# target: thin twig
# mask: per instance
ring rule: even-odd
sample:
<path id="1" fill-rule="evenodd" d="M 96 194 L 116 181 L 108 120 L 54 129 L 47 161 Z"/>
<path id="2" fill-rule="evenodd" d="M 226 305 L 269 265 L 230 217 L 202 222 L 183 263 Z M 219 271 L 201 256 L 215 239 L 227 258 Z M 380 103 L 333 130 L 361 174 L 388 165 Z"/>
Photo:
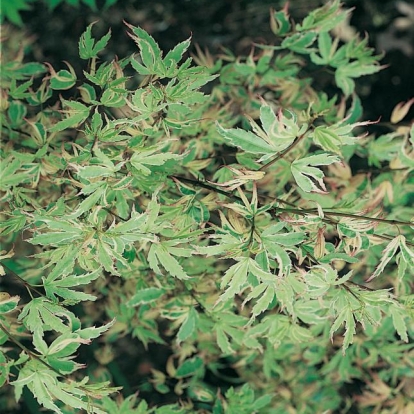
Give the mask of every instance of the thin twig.
<path id="1" fill-rule="evenodd" d="M 8 338 L 20 348 L 30 357 L 40 362 L 48 368 L 50 369 L 59 375 L 64 377 L 65 375 L 60 373 L 60 372 L 48 363 L 40 358 L 40 357 L 30 350 L 24 345 L 7 330 L 1 322 L 0 323 L 0 329 L 5 333 Z"/>
<path id="2" fill-rule="evenodd" d="M 274 159 L 263 165 L 259 168 L 259 171 L 263 171 L 263 170 L 277 162 L 277 161 L 281 159 L 289 152 L 303 139 L 305 135 L 309 130 L 309 127 L 305 132 L 296 139 L 284 150 L 277 155 Z"/>
<path id="3" fill-rule="evenodd" d="M 40 296 L 45 297 L 45 295 L 35 287 L 29 283 L 21 277 L 3 262 L 2 265 L 12 276 L 16 278 L 22 283 L 29 289 L 36 293 Z"/>

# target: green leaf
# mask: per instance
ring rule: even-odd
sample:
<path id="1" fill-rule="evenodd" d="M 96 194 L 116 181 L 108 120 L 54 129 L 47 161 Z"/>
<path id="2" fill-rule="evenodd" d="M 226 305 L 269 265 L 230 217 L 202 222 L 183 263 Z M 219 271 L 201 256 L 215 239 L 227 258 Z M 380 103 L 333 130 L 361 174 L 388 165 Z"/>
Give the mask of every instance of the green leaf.
<path id="1" fill-rule="evenodd" d="M 290 116 L 286 116 L 280 109 L 277 116 L 269 105 L 263 104 L 260 109 L 260 119 L 263 127 L 263 131 L 252 118 L 248 118 L 254 133 L 240 129 L 224 129 L 217 121 L 216 124 L 219 132 L 231 145 L 236 146 L 248 153 L 261 154 L 266 154 L 258 160 L 264 161 L 270 158 L 277 153 L 287 148 L 300 135 L 306 131 L 307 126 L 305 125 L 299 128 L 295 113 L 288 111 L 284 111 Z"/>
<path id="2" fill-rule="evenodd" d="M 302 24 L 296 24 L 296 31 L 304 31 L 316 29 L 322 32 L 326 32 L 332 29 L 337 26 L 346 19 L 350 11 L 341 9 L 341 4 L 339 0 L 335 0 L 326 2 L 323 6 L 310 11 L 308 15 L 303 20 Z"/>
<path id="3" fill-rule="evenodd" d="M 333 152 L 339 155 L 342 155 L 341 148 L 340 148 L 343 144 L 341 139 L 334 130 L 329 127 L 321 126 L 317 126 L 314 130 L 312 134 L 313 139 L 315 143 L 325 150 Z"/>
<path id="4" fill-rule="evenodd" d="M 234 349 L 231 347 L 230 342 L 223 328 L 217 325 L 215 329 L 216 333 L 217 343 L 220 349 L 224 355 L 228 355 L 234 353 Z"/>
<path id="5" fill-rule="evenodd" d="M 353 338 L 356 332 L 356 325 L 354 317 L 352 310 L 348 306 L 340 312 L 331 328 L 330 332 L 331 340 L 334 332 L 339 329 L 342 324 L 345 323 L 345 330 L 344 339 L 342 347 L 343 353 L 344 355 L 346 350 L 353 341 Z"/>
<path id="6" fill-rule="evenodd" d="M 31 332 L 37 332 L 42 336 L 44 331 L 54 330 L 61 333 L 70 331 L 71 327 L 66 322 L 71 321 L 74 316 L 70 311 L 59 305 L 52 303 L 48 298 L 43 297 L 33 299 L 25 305 L 18 318 Z"/>
<path id="7" fill-rule="evenodd" d="M 390 242 L 382 252 L 381 259 L 375 270 L 371 276 L 367 279 L 367 283 L 371 281 L 382 273 L 385 267 L 394 256 L 397 250 L 400 246 L 403 237 L 402 235 L 398 235 L 390 241 Z"/>
<path id="8" fill-rule="evenodd" d="M 276 224 L 268 226 L 261 234 L 261 238 L 266 240 L 270 242 L 279 244 L 283 246 L 293 246 L 298 244 L 305 240 L 305 233 L 301 232 L 287 233 L 280 231 L 284 228 L 284 224 L 285 223 L 281 222 Z"/>
<path id="9" fill-rule="evenodd" d="M 29 239 L 30 243 L 35 244 L 57 246 L 71 244 L 76 241 L 81 240 L 83 236 L 83 229 L 80 225 L 68 220 L 68 221 L 59 219 L 45 218 L 41 216 L 37 216 L 36 219 L 46 224 L 48 231 L 35 235 L 33 238 Z"/>
<path id="10" fill-rule="evenodd" d="M 177 342 L 178 344 L 184 341 L 188 338 L 196 331 L 196 327 L 198 320 L 198 315 L 197 311 L 193 308 L 190 308 L 187 317 L 184 321 L 179 330 L 177 334 Z"/>
<path id="11" fill-rule="evenodd" d="M 271 10 L 271 16 L 270 25 L 271 29 L 274 34 L 279 36 L 283 36 L 287 34 L 291 28 L 290 18 L 286 6 L 284 9 L 280 11 Z"/>
<path id="12" fill-rule="evenodd" d="M 293 161 L 291 165 L 291 170 L 296 182 L 303 191 L 308 192 L 314 192 L 324 194 L 328 193 L 327 192 L 325 185 L 323 181 L 324 174 L 319 168 L 315 168 L 315 166 L 324 165 L 328 165 L 341 160 L 338 157 L 326 154 L 319 154 L 317 155 L 312 155 L 305 158 Z"/>
<path id="13" fill-rule="evenodd" d="M 184 53 L 187 51 L 191 43 L 191 37 L 186 40 L 178 44 L 171 50 L 167 53 L 164 59 L 167 68 L 169 68 L 173 67 L 180 62 Z"/>
<path id="14" fill-rule="evenodd" d="M 238 262 L 229 268 L 225 273 L 221 281 L 220 285 L 222 289 L 227 286 L 227 288 L 224 293 L 220 297 L 220 301 L 225 301 L 231 298 L 235 295 L 239 293 L 247 281 L 247 277 L 249 268 L 249 258 L 241 258 Z"/>
<path id="15" fill-rule="evenodd" d="M 147 167 L 154 166 L 160 166 L 165 164 L 169 160 L 177 160 L 183 157 L 181 155 L 175 154 L 169 152 L 161 153 L 162 148 L 165 144 L 155 146 L 139 150 L 138 150 L 132 155 L 129 161 L 132 166 L 141 173 L 146 176 L 152 174 L 152 170 Z"/>
<path id="16" fill-rule="evenodd" d="M 398 334 L 402 340 L 408 343 L 409 341 L 408 335 L 407 332 L 407 326 L 405 320 L 406 317 L 407 319 L 407 314 L 401 306 L 390 306 L 389 310 L 392 317 L 393 323 L 396 330 Z"/>
<path id="17" fill-rule="evenodd" d="M 219 133 L 232 145 L 238 147 L 244 151 L 249 153 L 258 154 L 266 154 L 273 151 L 272 146 L 267 143 L 256 135 L 251 132 L 243 130 L 238 128 L 234 129 L 224 129 L 217 121 L 216 125 Z"/>
<path id="18" fill-rule="evenodd" d="M 12 2 L 6 1 L 1 4 L 0 22 L 3 23 L 5 18 L 15 25 L 19 26 L 23 26 L 23 22 L 20 15 L 20 12 L 29 10 L 32 8 L 28 5 L 32 0 L 13 0 Z"/>
<path id="19" fill-rule="evenodd" d="M 179 367 L 178 368 L 175 374 L 176 379 L 177 378 L 182 378 L 187 377 L 193 375 L 204 365 L 203 360 L 199 357 L 193 357 L 193 358 L 185 360 L 183 364 Z"/>
<path id="20" fill-rule="evenodd" d="M 297 53 L 304 54 L 308 54 L 314 51 L 314 48 L 309 47 L 314 43 L 317 36 L 317 32 L 308 32 L 304 33 L 296 33 L 290 36 L 285 38 L 282 42 L 281 47 L 285 48 Z"/>
<path id="21" fill-rule="evenodd" d="M 56 302 L 58 296 L 64 299 L 63 303 L 72 305 L 81 301 L 89 300 L 94 301 L 96 300 L 96 296 L 80 291 L 73 290 L 74 287 L 82 285 L 86 285 L 98 278 L 102 274 L 101 269 L 97 269 L 96 271 L 79 275 L 62 276 L 61 278 L 57 279 L 42 278 L 47 297 Z"/>
<path id="22" fill-rule="evenodd" d="M 254 297 L 253 295 L 260 295 L 260 298 L 252 308 L 252 316 L 253 318 L 257 316 L 267 310 L 268 310 L 270 305 L 273 301 L 275 297 L 275 288 L 272 286 L 267 286 L 263 284 L 257 286 L 246 299 L 247 300 Z M 258 293 L 259 287 L 264 285 L 265 289 L 263 293 Z"/>
<path id="23" fill-rule="evenodd" d="M 151 303 L 155 301 L 161 297 L 165 294 L 165 290 L 160 288 L 150 287 L 152 288 L 147 288 L 139 290 L 138 292 L 133 295 L 131 299 L 127 302 L 127 305 L 133 307 L 143 304 Z"/>
<path id="24" fill-rule="evenodd" d="M 163 78 L 166 70 L 165 65 L 162 59 L 162 53 L 158 45 L 151 35 L 150 35 L 144 30 L 139 27 L 135 27 L 127 23 L 125 23 L 132 32 L 134 34 L 128 33 L 128 34 L 135 42 L 140 49 L 140 55 L 143 65 L 139 64 L 136 60 L 132 59 L 131 63 L 135 70 L 142 75 L 157 75 Z"/>
<path id="25" fill-rule="evenodd" d="M 99 200 L 102 198 L 107 190 L 105 183 L 103 183 L 103 185 L 99 187 L 97 187 L 95 191 L 90 195 L 83 200 L 77 207 L 70 216 L 71 219 L 74 219 L 78 217 L 86 212 L 90 211 L 93 207 L 97 205 Z M 85 188 L 82 190 L 85 191 Z"/>
<path id="26" fill-rule="evenodd" d="M 11 297 L 8 293 L 4 292 L 0 292 L 0 315 L 5 314 L 11 312 L 16 309 L 17 306 L 20 299 L 20 297 L 16 295 Z"/>
<path id="27" fill-rule="evenodd" d="M 11 216 L 5 220 L 3 220 L 0 224 L 0 230 L 2 235 L 4 236 L 11 233 L 16 233 L 20 231 L 24 228 L 25 225 L 27 220 L 27 215 L 23 214 L 21 210 L 14 210 Z"/>
<path id="28" fill-rule="evenodd" d="M 12 101 L 9 106 L 8 110 L 8 114 L 10 121 L 10 125 L 15 128 L 19 127 L 23 122 L 25 115 L 26 117 L 27 110 L 25 105 L 18 101 Z"/>
<path id="29" fill-rule="evenodd" d="M 168 273 L 172 276 L 176 277 L 181 280 L 189 279 L 189 277 L 183 269 L 179 263 L 170 253 L 171 249 L 166 245 L 162 243 L 159 244 L 153 243 L 149 251 L 148 256 L 148 261 L 151 268 L 158 274 L 163 274 L 159 268 L 158 263 L 160 263 Z"/>
<path id="30" fill-rule="evenodd" d="M 106 46 L 111 36 L 111 30 L 98 41 L 97 41 L 95 45 L 95 39 L 92 39 L 91 32 L 92 26 L 97 22 L 93 22 L 88 26 L 86 30 L 81 36 L 79 42 L 79 56 L 83 59 L 97 58 L 99 52 L 101 52 Z"/>
<path id="31" fill-rule="evenodd" d="M 58 132 L 70 128 L 76 128 L 87 119 L 90 113 L 90 108 L 77 101 L 70 101 L 62 99 L 63 106 L 67 108 L 67 109 L 60 111 L 63 113 L 67 115 L 67 116 L 64 120 L 60 121 L 49 129 L 50 132 Z"/>
<path id="32" fill-rule="evenodd" d="M 55 90 L 65 90 L 69 89 L 75 85 L 77 78 L 72 68 L 71 67 L 72 71 L 62 70 L 58 71 L 57 73 L 53 71 L 52 76 L 50 80 L 50 87 Z"/>
<path id="33" fill-rule="evenodd" d="M 8 362 L 8 359 L 6 359 L 6 355 L 1 350 L 0 352 L 0 387 L 3 387 L 4 384 L 9 381 L 9 377 L 10 365 Z"/>
<path id="34" fill-rule="evenodd" d="M 64 404 L 74 409 L 87 411 L 92 414 L 105 414 L 105 412 L 91 403 L 90 398 L 91 393 L 87 391 L 87 386 L 88 376 L 79 384 L 74 381 L 67 383 L 59 380 L 59 374 L 47 367 L 38 360 L 30 360 L 20 369 L 18 379 L 11 383 L 15 388 L 15 395 L 17 400 L 19 400 L 24 386 L 27 386 L 33 394 L 38 402 L 47 409 L 59 414 L 63 414 L 62 410 L 56 405 L 56 400 L 60 401 Z M 95 388 L 94 396 L 105 395 L 105 390 L 102 386 L 101 391 L 98 384 L 94 384 Z M 113 392 L 117 389 L 113 389 L 108 392 Z"/>

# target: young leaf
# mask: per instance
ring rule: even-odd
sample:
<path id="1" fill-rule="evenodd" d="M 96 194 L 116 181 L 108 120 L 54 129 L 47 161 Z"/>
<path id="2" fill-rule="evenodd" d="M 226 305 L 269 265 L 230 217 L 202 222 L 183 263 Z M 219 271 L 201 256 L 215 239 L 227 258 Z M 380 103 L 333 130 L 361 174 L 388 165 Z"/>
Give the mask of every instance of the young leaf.
<path id="1" fill-rule="evenodd" d="M 162 53 L 158 45 L 151 35 L 150 35 L 144 30 L 139 27 L 135 27 L 125 22 L 125 23 L 132 32 L 134 34 L 128 33 L 128 34 L 135 42 L 140 49 L 140 55 L 143 65 L 139 64 L 135 59 L 131 59 L 131 63 L 135 70 L 142 75 L 157 75 L 161 77 L 164 77 L 166 69 L 162 57 Z"/>
<path id="2" fill-rule="evenodd" d="M 97 22 L 92 22 L 88 27 L 85 32 L 81 36 L 79 43 L 79 56 L 83 59 L 97 58 L 99 52 L 103 50 L 106 46 L 111 36 L 111 30 L 98 41 L 97 41 L 95 45 L 95 39 L 92 38 L 91 32 L 92 26 Z"/>

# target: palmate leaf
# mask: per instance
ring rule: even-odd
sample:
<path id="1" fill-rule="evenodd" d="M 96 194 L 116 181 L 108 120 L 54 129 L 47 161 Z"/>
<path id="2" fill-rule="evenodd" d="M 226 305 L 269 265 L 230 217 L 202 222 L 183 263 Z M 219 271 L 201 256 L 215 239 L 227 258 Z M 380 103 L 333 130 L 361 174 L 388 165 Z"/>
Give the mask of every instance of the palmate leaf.
<path id="1" fill-rule="evenodd" d="M 226 129 L 220 126 L 217 122 L 217 127 L 218 131 L 231 145 L 236 146 L 246 152 L 256 154 L 266 154 L 270 152 L 274 152 L 272 146 L 268 143 L 253 133 L 239 128 L 231 129 Z"/>
<path id="2" fill-rule="evenodd" d="M 235 295 L 239 293 L 245 285 L 247 281 L 248 272 L 249 268 L 249 257 L 245 257 L 239 259 L 237 263 L 230 267 L 225 273 L 221 281 L 221 289 L 227 286 L 227 288 L 224 293 L 220 297 L 219 301 L 225 301 L 231 298 Z"/>
<path id="3" fill-rule="evenodd" d="M 366 75 L 371 74 L 378 72 L 384 68 L 376 62 L 373 64 L 365 64 L 361 62 L 357 61 L 352 62 L 347 64 L 339 67 L 335 72 L 335 81 L 337 85 L 343 92 L 347 96 L 351 95 L 354 91 L 355 87 L 355 83 L 353 79 Z"/>
<path id="4" fill-rule="evenodd" d="M 11 187 L 18 186 L 25 183 L 29 183 L 33 182 L 36 172 L 38 166 L 33 163 L 25 163 L 21 160 L 16 158 L 12 155 L 11 155 L 4 159 L 1 159 L 0 178 L 0 189 L 3 191 L 7 191 Z"/>
<path id="5" fill-rule="evenodd" d="M 31 10 L 30 3 L 34 0 L 16 0 L 12 2 L 4 1 L 1 5 L 0 21 L 2 24 L 5 17 L 11 22 L 19 26 L 23 26 L 23 22 L 19 13 L 24 10 Z"/>
<path id="6" fill-rule="evenodd" d="M 220 287 L 223 289 L 227 287 L 224 293 L 220 297 L 218 301 L 225 301 L 237 294 L 247 285 L 247 278 L 249 273 L 255 276 L 259 281 L 270 282 L 275 282 L 276 276 L 263 270 L 254 259 L 247 257 L 242 257 L 240 258 L 236 258 L 237 262 L 226 271 L 221 281 Z"/>
<path id="7" fill-rule="evenodd" d="M 170 152 L 162 152 L 162 149 L 165 145 L 165 143 L 151 147 L 148 147 L 140 149 L 136 149 L 130 159 L 129 162 L 135 169 L 145 176 L 152 174 L 151 166 L 160 166 L 164 164 L 169 160 L 177 160 L 183 157 L 178 154 L 174 154 Z"/>
<path id="8" fill-rule="evenodd" d="M 43 336 L 44 331 L 53 330 L 57 332 L 64 333 L 72 330 L 74 326 L 78 326 L 79 322 L 75 315 L 67 309 L 50 301 L 50 300 L 44 297 L 33 298 L 29 303 L 27 303 L 24 307 L 18 318 L 18 320 L 23 322 L 26 327 L 32 332 L 36 332 Z"/>
<path id="9" fill-rule="evenodd" d="M 4 218 L 0 224 L 0 231 L 3 236 L 12 233 L 16 233 L 23 229 L 26 223 L 27 216 L 23 214 L 21 210 L 15 209 L 5 221 Z"/>
<path id="10" fill-rule="evenodd" d="M 98 328 L 92 327 L 83 329 L 79 329 L 74 332 L 66 332 L 58 336 L 48 345 L 39 331 L 35 331 L 33 338 L 33 344 L 39 354 L 46 359 L 44 360 L 55 369 L 63 374 L 69 374 L 83 367 L 84 366 L 73 361 L 75 353 L 81 345 L 85 344 L 86 345 L 90 344 L 92 339 L 96 338 L 104 333 L 116 322 L 114 320 L 109 323 Z"/>
<path id="11" fill-rule="evenodd" d="M 215 323 L 214 330 L 216 333 L 217 343 L 224 355 L 226 355 L 234 353 L 236 346 L 241 344 L 244 336 L 243 327 L 247 324 L 248 320 L 243 316 L 234 314 L 228 311 L 216 308 L 214 316 Z"/>
<path id="12" fill-rule="evenodd" d="M 358 110 L 356 107 L 356 113 L 350 113 L 347 118 L 333 125 L 327 126 L 317 126 L 309 135 L 313 140 L 315 144 L 327 151 L 330 151 L 342 156 L 343 149 L 341 147 L 354 144 L 358 137 L 355 137 L 351 134 L 353 129 L 364 126 L 376 123 L 376 121 L 350 122 L 350 119 L 356 115 L 358 116 Z M 356 100 L 354 98 L 355 105 L 358 105 Z"/>
<path id="13" fill-rule="evenodd" d="M 349 345 L 353 343 L 353 339 L 356 332 L 356 323 L 354 317 L 354 313 L 350 307 L 345 307 L 339 314 L 336 319 L 331 328 L 330 333 L 331 340 L 332 340 L 334 332 L 339 329 L 342 324 L 345 323 L 345 330 L 344 339 L 342 347 L 343 353 L 344 354 Z"/>
<path id="14" fill-rule="evenodd" d="M 253 119 L 249 119 L 253 132 L 243 130 L 239 128 L 225 129 L 216 121 L 218 131 L 231 145 L 235 146 L 248 153 L 259 154 L 264 154 L 258 161 L 265 161 L 272 157 L 277 153 L 282 151 L 292 144 L 295 139 L 306 131 L 308 125 L 298 126 L 295 114 L 289 111 L 285 111 L 288 116 L 281 110 L 276 115 L 271 107 L 264 103 L 260 109 L 260 118 L 263 129 L 259 127 Z"/>
<path id="15" fill-rule="evenodd" d="M 296 24 L 296 30 L 301 32 L 316 29 L 321 32 L 325 32 L 329 31 L 339 24 L 345 20 L 350 12 L 350 10 L 344 10 L 341 8 L 341 4 L 339 0 L 335 0 L 328 2 L 324 5 L 309 12 L 309 13 L 303 20 L 302 24 Z"/>
<path id="16" fill-rule="evenodd" d="M 128 28 L 133 32 L 127 34 L 133 39 L 140 49 L 140 56 L 143 64 L 142 65 L 136 60 L 132 58 L 131 63 L 134 69 L 141 75 L 157 75 L 163 78 L 166 71 L 166 68 L 162 58 L 162 54 L 161 50 L 153 37 L 144 30 L 139 27 L 135 27 L 125 22 Z"/>
<path id="17" fill-rule="evenodd" d="M 66 118 L 56 124 L 49 129 L 49 131 L 54 132 L 59 132 L 69 128 L 76 128 L 87 119 L 90 113 L 90 107 L 86 106 L 80 102 L 75 101 L 71 101 L 62 99 L 63 106 L 66 108 L 60 112 L 67 114 Z"/>
<path id="18" fill-rule="evenodd" d="M 323 179 L 324 175 L 321 169 L 315 167 L 317 166 L 324 165 L 329 165 L 335 162 L 339 162 L 340 161 L 339 157 L 324 153 L 322 154 L 312 155 L 305 158 L 293 161 L 291 165 L 291 170 L 296 182 L 303 191 L 308 192 L 314 192 L 323 194 L 327 193 Z"/>
<path id="19" fill-rule="evenodd" d="M 276 260 L 279 266 L 279 276 L 288 274 L 291 267 L 291 261 L 285 247 L 291 247 L 300 244 L 305 239 L 305 235 L 303 232 L 285 233 L 282 231 L 286 223 L 280 222 L 266 228 L 261 234 L 261 240 L 268 255 Z"/>
<path id="20" fill-rule="evenodd" d="M 85 32 L 81 36 L 79 43 L 79 56 L 83 59 L 88 59 L 97 57 L 98 53 L 103 50 L 106 46 L 111 36 L 111 30 L 98 41 L 95 44 L 95 39 L 92 38 L 91 32 L 92 26 L 97 22 L 92 22 L 88 27 Z"/>
<path id="21" fill-rule="evenodd" d="M 27 362 L 20 371 L 18 379 L 10 383 L 15 387 L 15 391 L 16 401 L 21 398 L 23 387 L 27 386 L 39 403 L 46 408 L 58 414 L 64 414 L 55 402 L 60 401 L 76 410 L 85 410 L 85 412 L 97 414 L 105 414 L 105 412 L 93 404 L 89 398 L 89 394 L 98 397 L 100 394 L 98 390 L 88 393 L 83 380 L 79 385 L 73 381 L 66 383 L 59 380 L 59 374 L 47 367 L 39 361 L 32 359 Z M 103 388 L 101 395 L 108 394 Z M 111 393 L 117 389 L 110 389 Z"/>
<path id="22" fill-rule="evenodd" d="M 84 365 L 77 363 L 73 360 L 73 354 L 76 352 L 80 345 L 90 343 L 90 341 L 82 338 L 77 334 L 68 332 L 57 337 L 49 346 L 39 332 L 36 332 L 33 337 L 33 344 L 37 352 L 43 356 L 45 361 L 55 369 L 64 375 L 69 374 L 79 369 L 84 367 Z"/>
<path id="23" fill-rule="evenodd" d="M 96 279 L 102 274 L 101 269 L 98 269 L 93 272 L 77 275 L 62 276 L 59 278 L 42 278 L 47 297 L 54 301 L 58 300 L 57 296 L 63 298 L 63 304 L 70 304 L 72 305 L 81 301 L 89 300 L 94 301 L 96 300 L 96 296 L 80 291 L 72 290 L 77 286 L 89 284 Z"/>
<path id="24" fill-rule="evenodd" d="M 158 274 L 163 274 L 159 267 L 160 263 L 170 275 L 182 280 L 188 279 L 189 277 L 181 265 L 174 256 L 189 257 L 192 253 L 192 249 L 186 248 L 178 248 L 173 246 L 180 243 L 183 241 L 180 240 L 176 241 L 165 241 L 158 243 L 152 243 L 147 257 L 150 267 Z"/>
<path id="25" fill-rule="evenodd" d="M 172 78 L 176 77 L 183 80 L 186 78 L 191 81 L 193 77 L 195 82 L 201 81 L 201 76 L 194 76 L 193 69 L 196 71 L 204 68 L 193 68 L 189 69 L 191 62 L 191 58 L 187 58 L 180 68 L 179 63 L 182 59 L 184 54 L 189 48 L 191 41 L 191 37 L 180 43 L 167 53 L 164 59 L 162 52 L 154 38 L 145 31 L 139 27 L 135 27 L 125 22 L 125 23 L 131 30 L 133 34 L 128 33 L 138 46 L 140 50 L 140 55 L 142 64 L 132 57 L 131 62 L 132 67 L 141 75 L 156 75 L 162 78 Z"/>
<path id="26" fill-rule="evenodd" d="M 408 250 L 405 243 L 405 238 L 403 235 L 399 235 L 390 241 L 390 242 L 382 252 L 381 259 L 375 270 L 371 276 L 367 279 L 367 283 L 371 281 L 382 273 L 385 267 L 394 256 L 397 250 L 402 243 L 403 246 L 402 251 L 405 247 L 406 252 Z M 408 260 L 408 254 L 407 257 Z"/>
<path id="27" fill-rule="evenodd" d="M 191 307 L 186 318 L 177 333 L 177 343 L 179 344 L 184 341 L 192 335 L 196 330 L 196 328 L 198 320 L 198 314 L 196 310 L 192 307 Z"/>

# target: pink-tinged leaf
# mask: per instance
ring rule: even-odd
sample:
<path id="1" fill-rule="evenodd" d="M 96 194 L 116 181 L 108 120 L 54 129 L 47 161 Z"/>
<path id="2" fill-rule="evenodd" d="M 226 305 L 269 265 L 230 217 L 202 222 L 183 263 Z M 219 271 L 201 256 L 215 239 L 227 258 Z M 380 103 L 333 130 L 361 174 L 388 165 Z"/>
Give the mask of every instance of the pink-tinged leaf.
<path id="1" fill-rule="evenodd" d="M 367 282 L 373 281 L 372 280 L 382 273 L 385 267 L 395 254 L 401 242 L 401 238 L 404 237 L 400 235 L 391 240 L 391 241 L 383 251 L 381 260 L 374 272 L 369 278 Z"/>
<path id="2" fill-rule="evenodd" d="M 391 116 L 391 120 L 390 118 L 391 123 L 395 124 L 402 120 L 407 114 L 414 103 L 414 98 L 413 98 L 406 102 L 401 102 L 396 105 L 393 110 Z"/>

